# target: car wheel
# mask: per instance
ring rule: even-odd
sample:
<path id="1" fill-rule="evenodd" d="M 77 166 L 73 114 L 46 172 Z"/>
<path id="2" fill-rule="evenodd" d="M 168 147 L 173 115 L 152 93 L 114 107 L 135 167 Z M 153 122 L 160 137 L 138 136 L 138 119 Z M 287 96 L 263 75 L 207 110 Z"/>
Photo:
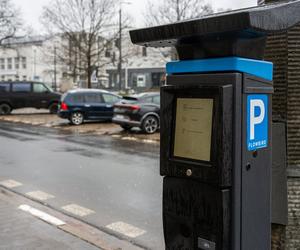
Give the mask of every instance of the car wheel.
<path id="1" fill-rule="evenodd" d="M 8 104 L 0 104 L 0 115 L 7 115 L 11 113 L 12 109 Z"/>
<path id="2" fill-rule="evenodd" d="M 58 110 L 58 103 L 54 103 L 50 105 L 49 108 L 49 112 L 52 114 L 57 114 Z"/>
<path id="3" fill-rule="evenodd" d="M 142 126 L 142 130 L 146 133 L 148 134 L 152 134 L 152 133 L 156 132 L 159 126 L 159 122 L 157 117 L 151 115 L 151 116 L 146 117 L 143 122 Z"/>
<path id="4" fill-rule="evenodd" d="M 126 131 L 127 131 L 131 129 L 131 126 L 127 125 L 119 125 Z"/>
<path id="5" fill-rule="evenodd" d="M 84 119 L 83 114 L 80 112 L 74 112 L 73 114 L 72 112 L 70 119 L 71 123 L 75 125 L 79 125 L 83 123 Z"/>

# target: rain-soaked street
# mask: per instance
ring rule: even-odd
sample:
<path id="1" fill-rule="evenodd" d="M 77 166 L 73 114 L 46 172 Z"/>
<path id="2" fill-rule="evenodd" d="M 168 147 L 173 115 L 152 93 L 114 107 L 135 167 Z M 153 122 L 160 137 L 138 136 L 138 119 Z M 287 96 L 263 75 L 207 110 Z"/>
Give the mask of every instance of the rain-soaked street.
<path id="1" fill-rule="evenodd" d="M 13 189 L 17 192 L 41 200 L 56 209 L 67 213 L 118 237 L 127 239 L 142 247 L 152 249 L 163 249 L 163 238 L 161 213 L 162 179 L 159 175 L 159 147 L 155 145 L 122 140 L 108 136 L 79 135 L 67 133 L 59 133 L 58 130 L 27 125 L 22 125 L 0 122 L 0 140 L 1 144 L 0 157 L 0 181 L 7 180 L 13 180 L 19 184 Z"/>

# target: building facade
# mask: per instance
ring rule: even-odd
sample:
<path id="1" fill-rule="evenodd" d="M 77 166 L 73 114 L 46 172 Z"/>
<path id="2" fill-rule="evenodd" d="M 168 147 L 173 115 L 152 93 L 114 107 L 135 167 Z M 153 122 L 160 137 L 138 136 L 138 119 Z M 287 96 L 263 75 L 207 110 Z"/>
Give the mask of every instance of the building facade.
<path id="1" fill-rule="evenodd" d="M 79 51 L 72 45 L 72 41 L 69 41 L 61 35 L 49 38 L 41 36 L 31 37 L 20 37 L 9 40 L 2 46 L 0 46 L 0 81 L 40 81 L 46 83 L 56 90 L 64 92 L 69 89 L 78 87 L 83 88 L 87 86 L 87 77 L 83 58 Z M 98 46 L 102 53 L 93 58 L 93 71 L 91 77 L 91 83 L 93 88 L 98 88 L 116 91 L 132 89 L 137 92 L 141 92 L 149 89 L 158 88 L 165 83 L 165 63 L 170 60 L 170 54 L 168 49 L 164 50 L 159 50 L 133 45 L 128 36 L 123 39 L 122 78 L 120 82 L 119 77 L 119 61 L 118 48 L 114 42 L 107 43 L 103 38 L 97 40 L 95 47 L 96 51 Z M 103 51 L 103 42 L 107 44 Z"/>
<path id="2" fill-rule="evenodd" d="M 112 62 L 106 69 L 109 79 L 108 88 L 115 91 L 122 90 L 133 90 L 136 92 L 140 92 L 152 89 L 156 89 L 165 84 L 165 75 L 166 77 L 165 67 L 166 63 L 171 60 L 171 53 L 170 49 L 156 49 L 133 45 L 128 37 L 124 39 L 124 43 L 123 50 L 122 54 L 125 55 L 122 61 L 122 78 L 120 82 L 119 75 L 119 61 L 112 60 Z M 118 50 L 114 49 L 115 57 L 118 55 Z"/>
<path id="3" fill-rule="evenodd" d="M 12 39 L 6 41 L 0 48 L 0 81 L 39 81 L 47 83 L 48 85 L 59 89 L 59 81 L 62 75 L 62 69 L 59 65 L 55 65 L 54 60 L 49 61 L 48 59 L 46 60 L 45 50 L 46 46 L 48 48 L 52 41 L 42 36 L 37 36 L 33 37 L 19 37 Z"/>
<path id="4" fill-rule="evenodd" d="M 2 81 L 8 81 L 31 80 L 37 80 L 42 76 L 41 71 L 40 64 L 38 61 L 39 53 L 44 41 L 43 37 L 36 37 L 34 38 L 18 38 L 11 40 L 7 41 L 0 49 L 0 77 Z"/>

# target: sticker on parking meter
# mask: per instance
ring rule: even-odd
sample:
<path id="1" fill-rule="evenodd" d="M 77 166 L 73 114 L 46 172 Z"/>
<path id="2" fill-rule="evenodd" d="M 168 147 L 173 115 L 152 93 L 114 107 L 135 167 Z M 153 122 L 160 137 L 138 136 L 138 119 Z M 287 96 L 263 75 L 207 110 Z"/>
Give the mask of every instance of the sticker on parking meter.
<path id="1" fill-rule="evenodd" d="M 175 131 L 174 152 L 174 156 L 179 157 L 195 160 L 210 161 L 211 143 L 212 130 L 213 110 L 213 99 L 187 98 L 177 98 L 176 122 Z"/>
<path id="2" fill-rule="evenodd" d="M 247 145 L 248 151 L 253 151 L 259 149 L 264 148 L 268 146 L 268 95 L 257 94 L 259 95 L 248 95 L 247 100 Z"/>

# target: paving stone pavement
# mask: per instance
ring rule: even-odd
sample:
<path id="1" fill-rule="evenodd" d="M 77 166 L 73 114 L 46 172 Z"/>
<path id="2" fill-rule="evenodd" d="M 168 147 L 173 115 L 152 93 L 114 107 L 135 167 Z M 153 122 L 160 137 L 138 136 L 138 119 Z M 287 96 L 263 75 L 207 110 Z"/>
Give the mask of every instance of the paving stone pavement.
<path id="1" fill-rule="evenodd" d="M 0 250 L 36 250 L 34 249 L 42 250 L 46 249 L 57 250 L 63 249 L 64 250 L 70 249 L 91 250 L 99 249 L 98 248 L 51 225 L 34 217 L 31 215 L 19 210 L 17 205 L 12 204 L 1 198 L 0 194 Z"/>

